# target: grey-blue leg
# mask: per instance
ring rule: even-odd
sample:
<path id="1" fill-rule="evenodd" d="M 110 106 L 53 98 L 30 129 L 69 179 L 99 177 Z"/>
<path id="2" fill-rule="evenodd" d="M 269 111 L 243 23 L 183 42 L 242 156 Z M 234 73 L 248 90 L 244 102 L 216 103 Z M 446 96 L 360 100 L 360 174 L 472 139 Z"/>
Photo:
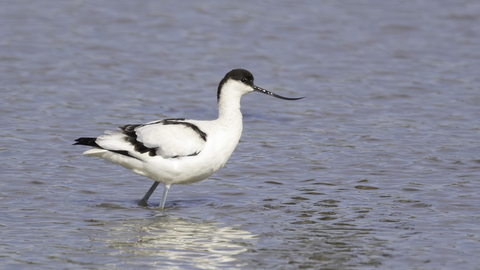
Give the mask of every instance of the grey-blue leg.
<path id="1" fill-rule="evenodd" d="M 147 203 L 150 197 L 157 187 L 159 183 L 160 182 L 154 181 L 153 185 L 151 187 L 142 199 L 138 204 L 140 206 L 148 206 L 148 204 Z"/>
<path id="2" fill-rule="evenodd" d="M 171 185 L 165 185 L 165 188 L 163 194 L 162 200 L 160 206 L 160 210 L 162 210 L 163 212 L 165 204 L 168 191 Z"/>

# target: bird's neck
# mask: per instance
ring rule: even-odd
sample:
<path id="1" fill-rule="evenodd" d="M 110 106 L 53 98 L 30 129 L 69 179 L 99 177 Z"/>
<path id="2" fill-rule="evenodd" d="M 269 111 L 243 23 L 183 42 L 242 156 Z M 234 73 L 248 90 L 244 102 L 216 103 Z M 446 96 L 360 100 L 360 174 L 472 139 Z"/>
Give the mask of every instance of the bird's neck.
<path id="1" fill-rule="evenodd" d="M 222 96 L 218 101 L 218 105 L 219 115 L 218 120 L 225 123 L 225 125 L 236 125 L 241 127 L 242 123 L 242 115 L 240 109 L 240 103 L 241 95 L 235 93 L 231 93 Z"/>

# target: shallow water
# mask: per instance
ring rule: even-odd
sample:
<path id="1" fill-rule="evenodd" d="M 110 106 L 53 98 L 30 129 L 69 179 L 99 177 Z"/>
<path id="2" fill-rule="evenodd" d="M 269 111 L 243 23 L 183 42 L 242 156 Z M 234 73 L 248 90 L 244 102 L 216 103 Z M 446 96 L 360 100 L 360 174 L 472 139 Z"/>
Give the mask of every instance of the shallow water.
<path id="1" fill-rule="evenodd" d="M 480 76 L 480 27 L 480 3 L 476 1 L 411 1 L 398 3 L 379 1 L 331 1 L 261 2 L 185 1 L 174 3 L 151 1 L 6 1 L 0 10 L 0 111 L 2 128 L 0 132 L 0 196 L 2 212 L 0 220 L 0 265 L 5 269 L 25 268 L 74 269 L 300 269 L 478 269 L 480 246 L 480 211 L 477 204 L 480 193 Z M 256 84 L 284 96 L 307 96 L 301 101 L 284 101 L 253 93 L 243 97 L 244 132 L 240 143 L 227 165 L 207 180 L 188 186 L 172 186 L 164 213 L 154 208 L 161 200 L 161 188 L 151 198 L 149 207 L 136 206 L 152 182 L 123 168 L 80 155 L 85 148 L 70 145 L 80 136 L 95 136 L 123 124 L 142 123 L 166 117 L 216 118 L 216 86 L 225 73 L 240 66 L 255 74 Z"/>

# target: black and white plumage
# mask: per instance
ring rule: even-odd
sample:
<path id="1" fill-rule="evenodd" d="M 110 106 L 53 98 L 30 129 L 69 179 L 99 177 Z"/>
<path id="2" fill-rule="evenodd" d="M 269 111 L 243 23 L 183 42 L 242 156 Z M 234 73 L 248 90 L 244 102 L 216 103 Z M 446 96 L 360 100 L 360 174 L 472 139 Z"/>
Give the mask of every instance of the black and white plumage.
<path id="1" fill-rule="evenodd" d="M 104 135 L 94 138 L 83 137 L 76 140 L 75 144 L 92 146 L 92 148 L 84 152 L 85 155 L 99 157 L 121 165 L 139 174 L 154 180 L 155 182 L 139 204 L 146 205 L 149 198 L 159 183 L 163 183 L 165 187 L 160 207 L 163 211 L 169 187 L 174 184 L 191 184 L 205 179 L 224 166 L 238 144 L 242 131 L 242 115 L 240 109 L 240 99 L 244 94 L 255 91 L 283 99 L 294 100 L 301 98 L 288 98 L 280 96 L 254 85 L 253 75 L 249 71 L 242 69 L 234 69 L 226 74 L 219 84 L 217 97 L 219 116 L 216 120 L 208 121 L 202 121 L 182 119 L 168 119 L 137 125 L 128 125 L 122 126 L 116 131 L 106 131 Z"/>

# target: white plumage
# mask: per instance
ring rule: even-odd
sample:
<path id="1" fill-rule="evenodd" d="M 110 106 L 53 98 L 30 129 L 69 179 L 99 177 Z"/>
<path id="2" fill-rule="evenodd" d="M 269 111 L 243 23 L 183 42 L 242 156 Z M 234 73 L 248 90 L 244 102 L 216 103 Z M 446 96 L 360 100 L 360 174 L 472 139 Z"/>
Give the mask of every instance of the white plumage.
<path id="1" fill-rule="evenodd" d="M 272 93 L 253 84 L 253 75 L 245 69 L 235 69 L 226 74 L 219 85 L 217 95 L 219 111 L 219 117 L 212 121 L 203 121 L 180 119 L 168 119 L 150 122 L 142 125 L 128 125 L 120 127 L 118 131 L 106 131 L 104 135 L 94 138 L 78 138 L 75 144 L 94 146 L 83 153 L 86 155 L 99 157 L 121 165 L 133 171 L 156 181 L 139 204 L 145 205 L 159 182 L 165 184 L 165 189 L 160 207 L 163 211 L 169 187 L 174 184 L 191 184 L 205 179 L 224 166 L 230 157 L 239 141 L 242 131 L 242 115 L 240 109 L 240 99 L 244 94 L 254 91 L 260 92 L 282 99 L 294 100 L 300 98 L 287 98 Z"/>

